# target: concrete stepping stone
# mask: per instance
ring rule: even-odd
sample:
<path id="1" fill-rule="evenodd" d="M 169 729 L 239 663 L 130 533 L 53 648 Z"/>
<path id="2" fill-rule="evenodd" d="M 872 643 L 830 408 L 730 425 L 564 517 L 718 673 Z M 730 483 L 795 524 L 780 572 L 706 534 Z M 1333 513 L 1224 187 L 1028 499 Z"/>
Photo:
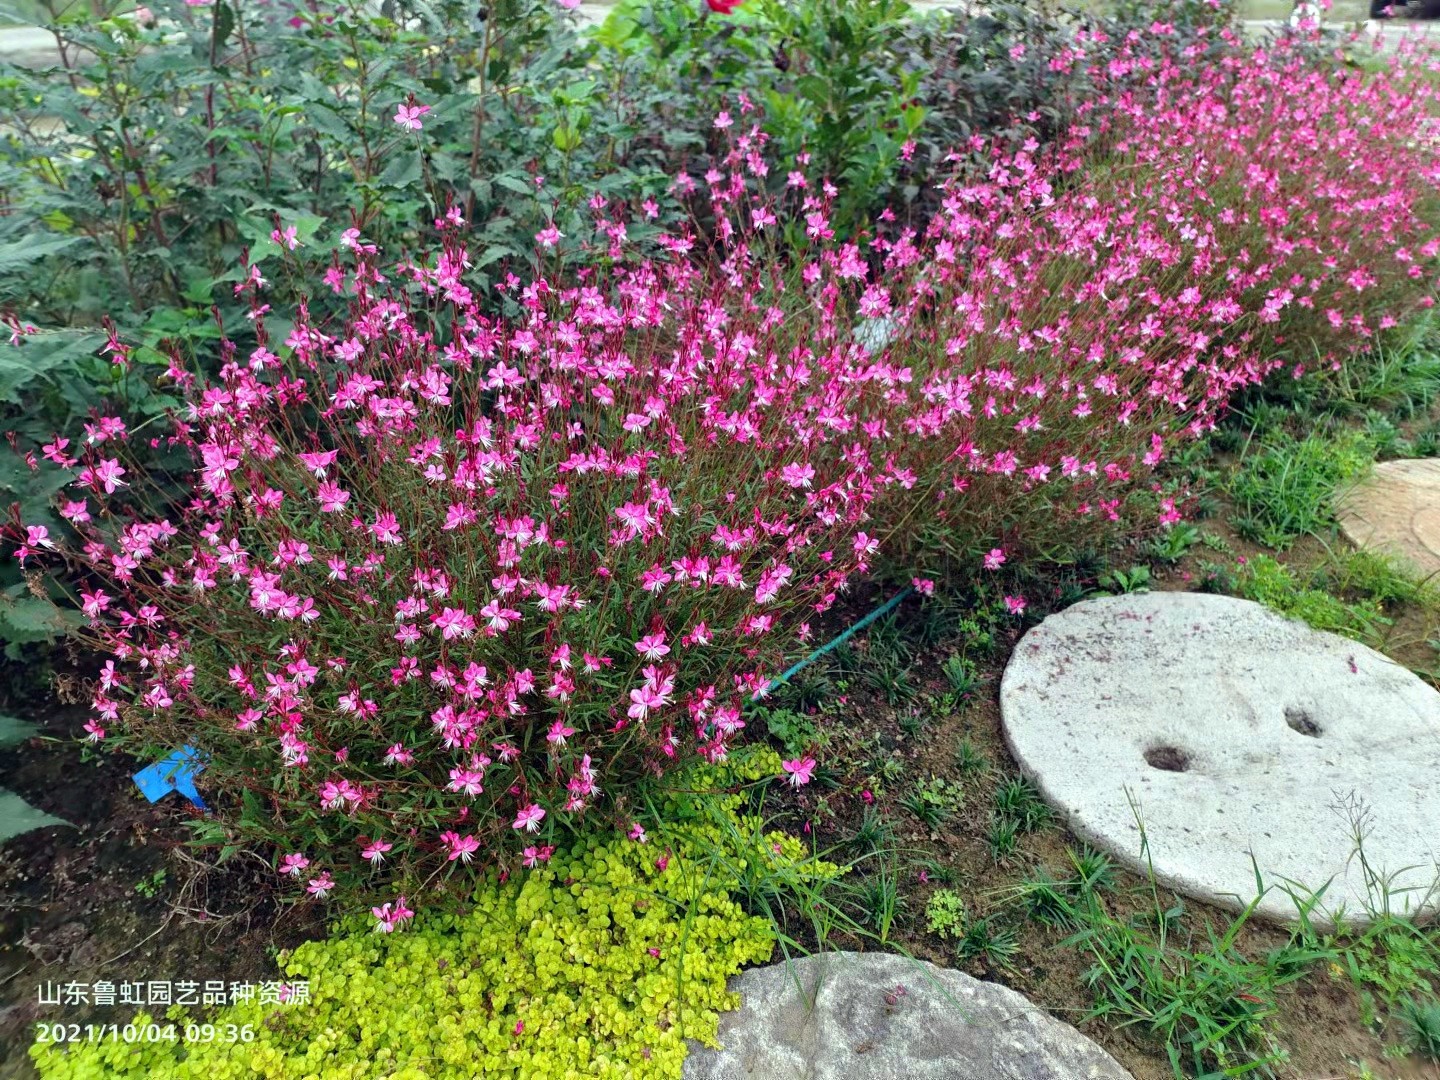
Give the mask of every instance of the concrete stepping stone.
<path id="1" fill-rule="evenodd" d="M 1341 497 L 1337 505 L 1337 516 L 1345 536 L 1359 548 L 1373 550 L 1399 558 L 1423 576 L 1440 571 L 1440 459 L 1409 459 L 1384 462 L 1375 466 L 1371 474 Z"/>
<path id="2" fill-rule="evenodd" d="M 1256 866 L 1269 886 L 1256 911 L 1276 921 L 1293 921 L 1296 907 L 1281 887 L 1327 888 L 1314 918 L 1320 926 L 1367 922 L 1366 904 L 1384 901 L 1367 883 L 1367 869 L 1389 877 L 1391 910 L 1434 909 L 1440 866 L 1440 694 L 1408 670 L 1357 642 L 1308 628 L 1251 601 L 1194 593 L 1151 593 L 1086 600 L 1050 617 L 1023 636 L 1002 678 L 1001 703 L 1005 736 L 1019 765 L 1078 836 L 1144 873 L 1140 818 L 1158 880 L 1184 894 L 1238 910 L 1257 897 Z M 1355 857 L 1355 831 L 1363 832 L 1366 863 Z"/>
<path id="3" fill-rule="evenodd" d="M 718 1037 L 724 1049 L 717 1051 L 693 1043 L 682 1074 L 688 1080 L 1062 1080 L 1133 1080 L 1130 1074 L 1081 1032 L 1052 1017 L 1009 988 L 892 954 L 837 952 L 746 970 L 729 984 L 743 996 L 739 1010 L 721 1015 Z"/>

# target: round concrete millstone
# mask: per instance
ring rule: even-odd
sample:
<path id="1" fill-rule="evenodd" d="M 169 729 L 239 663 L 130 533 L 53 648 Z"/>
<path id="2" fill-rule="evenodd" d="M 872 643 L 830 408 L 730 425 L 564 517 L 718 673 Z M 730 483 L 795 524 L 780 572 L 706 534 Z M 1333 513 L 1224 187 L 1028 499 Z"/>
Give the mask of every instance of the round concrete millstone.
<path id="1" fill-rule="evenodd" d="M 1440 572 L 1440 459 L 1393 460 L 1378 464 L 1366 478 L 1345 493 L 1338 502 L 1337 515 L 1344 533 L 1356 546 L 1396 557 L 1424 576 Z"/>
<path id="2" fill-rule="evenodd" d="M 1091 1040 L 1002 985 L 976 980 L 962 973 L 891 954 L 835 952 L 748 970 L 731 981 L 730 988 L 741 993 L 741 1008 L 720 1018 L 718 1037 L 723 1049 L 714 1050 L 692 1043 L 683 1071 L 684 1080 L 1117 1080 L 1134 1079 Z"/>
<path id="3" fill-rule="evenodd" d="M 1384 655 L 1347 639 L 1319 632 L 1249 601 L 1194 593 L 1151 593 L 1086 600 L 1046 619 L 1021 638 L 1002 679 L 1001 700 L 1004 733 L 1018 764 L 1078 836 L 1144 873 L 1140 815 L 1157 879 L 1184 894 L 1239 910 L 1257 897 L 1256 867 L 1268 887 L 1256 910 L 1274 921 L 1294 921 L 1296 909 L 1284 886 L 1326 890 L 1313 919 L 1321 926 L 1367 922 L 1366 871 L 1355 854 L 1354 831 L 1361 827 L 1368 867 L 1391 877 L 1391 910 L 1434 908 L 1440 852 L 1440 694 Z"/>

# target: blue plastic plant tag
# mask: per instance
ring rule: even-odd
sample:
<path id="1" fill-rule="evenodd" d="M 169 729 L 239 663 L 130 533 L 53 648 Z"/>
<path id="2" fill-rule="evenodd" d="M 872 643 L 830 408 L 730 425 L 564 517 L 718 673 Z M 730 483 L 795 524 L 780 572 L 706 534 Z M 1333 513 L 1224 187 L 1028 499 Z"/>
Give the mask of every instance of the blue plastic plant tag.
<path id="1" fill-rule="evenodd" d="M 187 746 L 137 773 L 134 777 L 136 784 L 149 801 L 153 803 L 172 791 L 177 791 L 201 809 L 207 809 L 194 785 L 194 778 L 205 766 L 200 762 L 198 752 L 195 747 Z"/>

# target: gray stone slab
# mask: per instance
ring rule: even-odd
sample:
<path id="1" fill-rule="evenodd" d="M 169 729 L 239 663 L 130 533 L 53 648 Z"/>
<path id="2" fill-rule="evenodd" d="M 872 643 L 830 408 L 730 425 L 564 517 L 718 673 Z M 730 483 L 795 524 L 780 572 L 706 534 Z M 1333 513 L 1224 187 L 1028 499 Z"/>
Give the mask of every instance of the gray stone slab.
<path id="1" fill-rule="evenodd" d="M 1372 550 L 1395 557 L 1423 576 L 1440 573 L 1440 459 L 1407 459 L 1379 463 L 1365 479 L 1345 492 L 1337 503 L 1337 515 L 1344 534 L 1358 547 Z"/>
<path id="2" fill-rule="evenodd" d="M 1131 1075 L 1087 1037 L 1003 986 L 890 953 L 827 953 L 749 970 L 730 982 L 742 995 L 741 1009 L 721 1016 L 718 1051 L 693 1044 L 682 1075 L 688 1080 L 1132 1080 Z"/>
<path id="3" fill-rule="evenodd" d="M 1369 868 L 1390 877 L 1392 910 L 1434 908 L 1440 851 L 1440 693 L 1386 656 L 1350 640 L 1317 631 L 1249 601 L 1194 593 L 1153 593 L 1086 600 L 1044 620 L 1021 639 L 1002 679 L 1001 702 L 1005 736 L 1018 763 L 1077 835 L 1144 872 L 1139 811 L 1157 878 L 1181 893 L 1237 909 L 1256 898 L 1256 866 L 1271 889 L 1256 911 L 1280 922 L 1295 918 L 1294 902 L 1278 888 L 1287 882 L 1313 890 L 1329 884 L 1315 921 L 1357 923 L 1366 922 L 1365 904 L 1383 902 L 1355 853 L 1354 830 L 1361 827 Z"/>

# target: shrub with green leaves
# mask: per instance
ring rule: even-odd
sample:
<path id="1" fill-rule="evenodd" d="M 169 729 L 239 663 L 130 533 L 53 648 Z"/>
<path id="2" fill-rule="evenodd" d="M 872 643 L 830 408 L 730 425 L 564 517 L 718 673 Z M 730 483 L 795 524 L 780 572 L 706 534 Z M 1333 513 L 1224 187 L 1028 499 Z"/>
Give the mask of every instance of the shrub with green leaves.
<path id="1" fill-rule="evenodd" d="M 287 311 L 305 291 L 308 319 L 321 326 L 347 304 L 341 291 L 313 287 L 330 268 L 330 250 L 350 228 L 397 255 L 431 241 L 437 222 L 463 223 L 475 251 L 470 279 L 488 306 L 501 296 L 488 288 L 510 270 L 536 267 L 535 231 L 550 225 L 571 236 L 591 215 L 587 200 L 622 195 L 638 204 L 669 182 L 615 117 L 587 65 L 594 48 L 579 38 L 554 0 L 495 0 L 477 20 L 475 6 L 453 1 L 384 4 L 385 16 L 364 0 L 297 8 L 287 24 L 266 6 L 155 0 L 150 21 L 66 8 L 53 23 L 66 63 L 45 71 L 0 65 L 0 110 L 8 127 L 0 142 L 0 317 L 15 348 L 0 346 L 0 424 L 31 442 L 61 431 L 74 436 L 97 409 L 121 414 L 133 424 L 154 420 L 178 402 L 153 386 L 176 348 L 214 372 L 226 337 L 248 351 L 257 343 L 246 304 L 236 291 L 243 251 L 269 278 L 274 308 Z M 638 213 L 627 225 L 629 240 L 642 242 L 654 224 Z M 126 345 L 125 364 L 114 363 L 116 335 Z M 283 339 L 289 328 L 272 318 L 271 329 Z"/>
<path id="2" fill-rule="evenodd" d="M 387 5 L 388 18 L 360 0 L 297 11 L 281 25 L 266 8 L 158 0 L 152 22 L 68 12 L 55 23 L 68 63 L 44 72 L 10 68 L 0 80 L 0 104 L 13 129 L 0 144 L 1 240 L 25 240 L 23 267 L 0 258 L 0 304 L 40 326 L 90 325 L 109 315 L 125 332 L 213 345 L 222 335 L 209 310 L 218 303 L 233 336 L 243 311 L 229 290 L 242 247 L 258 257 L 280 216 L 306 249 L 352 225 L 389 250 L 413 246 L 452 205 L 471 224 L 479 281 L 496 281 L 503 263 L 533 258 L 532 233 L 551 220 L 563 231 L 591 195 L 621 190 L 638 197 L 664 189 L 661 176 L 631 171 L 603 127 L 602 90 L 585 71 L 588 51 L 553 0 L 498 0 L 477 20 L 474 7 L 454 1 Z M 277 277 L 278 290 L 306 277 L 304 263 Z"/>

